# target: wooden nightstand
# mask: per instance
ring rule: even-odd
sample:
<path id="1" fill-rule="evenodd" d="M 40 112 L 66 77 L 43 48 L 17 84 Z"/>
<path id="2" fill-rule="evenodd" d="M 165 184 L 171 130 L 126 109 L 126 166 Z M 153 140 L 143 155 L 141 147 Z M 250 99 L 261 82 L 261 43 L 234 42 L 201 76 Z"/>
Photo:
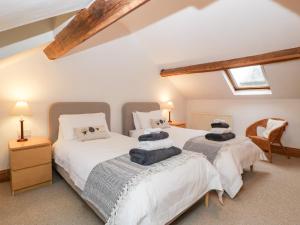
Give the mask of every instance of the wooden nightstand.
<path id="1" fill-rule="evenodd" d="M 37 138 L 32 138 L 25 142 L 17 142 L 15 139 L 9 142 L 10 157 L 11 179 L 11 184 L 12 196 L 17 192 L 26 190 L 34 188 L 43 185 L 52 183 L 52 163 L 51 142 L 46 138 L 39 138 L 35 137 Z"/>
<path id="2" fill-rule="evenodd" d="M 186 123 L 182 122 L 171 121 L 173 122 L 169 123 L 171 126 L 181 127 L 182 128 L 186 128 Z"/>

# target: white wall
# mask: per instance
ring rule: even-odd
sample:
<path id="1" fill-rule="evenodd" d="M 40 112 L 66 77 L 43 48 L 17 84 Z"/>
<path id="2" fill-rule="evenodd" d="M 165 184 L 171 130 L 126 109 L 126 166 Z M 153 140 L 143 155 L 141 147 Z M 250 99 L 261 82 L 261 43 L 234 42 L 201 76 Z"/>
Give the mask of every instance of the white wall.
<path id="1" fill-rule="evenodd" d="M 160 101 L 172 99 L 177 109 L 173 114 L 175 119 L 184 120 L 186 113 L 186 108 L 185 99 L 174 88 L 168 79 L 159 77 L 159 70 L 145 54 L 139 44 L 131 34 L 111 41 L 105 41 L 101 44 L 96 45 L 92 47 L 75 51 L 70 55 L 54 61 L 49 61 L 43 53 L 41 47 L 4 60 L 0 61 L 0 154 L 0 170 L 8 168 L 8 157 L 7 142 L 9 139 L 16 138 L 18 128 L 18 119 L 9 115 L 12 105 L 19 99 L 23 99 L 27 100 L 32 108 L 33 116 L 27 119 L 25 126 L 32 130 L 32 135 L 48 135 L 48 110 L 51 103 L 58 101 L 105 101 L 111 104 L 112 118 L 112 131 L 121 132 L 121 108 L 124 103 L 130 101 Z M 113 33 L 112 30 L 107 30 L 99 37 L 106 37 Z"/>
<path id="2" fill-rule="evenodd" d="M 257 100 L 188 100 L 187 107 L 187 121 L 189 125 L 189 122 L 191 113 L 195 112 L 206 113 L 212 113 L 224 115 L 233 115 L 233 128 L 235 133 L 239 135 L 244 135 L 247 127 L 254 122 L 260 119 L 272 117 L 277 117 L 285 119 L 289 122 L 288 128 L 283 138 L 284 145 L 289 147 L 300 148 L 300 140 L 299 136 L 300 130 L 300 99 L 274 99 L 270 100 L 262 99 Z"/>

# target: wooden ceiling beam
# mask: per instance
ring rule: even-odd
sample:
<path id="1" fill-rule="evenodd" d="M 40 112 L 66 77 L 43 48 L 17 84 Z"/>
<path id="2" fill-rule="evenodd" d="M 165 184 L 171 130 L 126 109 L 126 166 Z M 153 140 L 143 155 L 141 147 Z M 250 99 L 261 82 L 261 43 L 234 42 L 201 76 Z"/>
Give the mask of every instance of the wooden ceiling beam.
<path id="1" fill-rule="evenodd" d="M 160 75 L 163 77 L 174 76 L 179 75 L 199 73 L 218 71 L 225 70 L 232 68 L 242 67 L 256 65 L 261 65 L 274 63 L 278 62 L 291 60 L 300 59 L 300 47 L 288 49 L 257 55 L 245 57 L 233 59 L 223 61 L 219 61 L 201 64 L 183 67 L 167 69 L 162 69 Z"/>
<path id="2" fill-rule="evenodd" d="M 55 40 L 46 47 L 44 51 L 48 58 L 52 60 L 57 58 L 65 54 L 73 48 L 102 30 L 109 26 L 129 13 L 139 7 L 151 0 L 95 0 L 91 5 L 91 6 L 78 12 L 77 14 L 70 22 L 61 32 L 56 35 Z"/>

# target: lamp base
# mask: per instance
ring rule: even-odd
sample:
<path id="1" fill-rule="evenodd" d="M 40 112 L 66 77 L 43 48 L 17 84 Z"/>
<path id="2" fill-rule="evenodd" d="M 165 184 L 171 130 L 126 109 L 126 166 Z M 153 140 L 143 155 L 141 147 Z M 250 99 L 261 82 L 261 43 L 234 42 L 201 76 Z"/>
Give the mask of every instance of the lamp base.
<path id="1" fill-rule="evenodd" d="M 24 142 L 29 140 L 26 138 L 21 138 L 16 141 L 18 142 Z"/>
<path id="2" fill-rule="evenodd" d="M 169 111 L 169 116 L 168 123 L 172 123 L 171 116 L 171 111 Z"/>

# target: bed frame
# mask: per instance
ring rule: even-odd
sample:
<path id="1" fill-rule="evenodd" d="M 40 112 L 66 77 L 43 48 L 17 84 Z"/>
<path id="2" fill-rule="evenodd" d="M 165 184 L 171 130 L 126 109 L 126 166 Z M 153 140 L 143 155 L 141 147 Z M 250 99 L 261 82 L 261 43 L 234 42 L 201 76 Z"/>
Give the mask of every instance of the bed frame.
<path id="1" fill-rule="evenodd" d="M 78 114 L 93 113 L 97 113 L 101 112 L 105 114 L 107 123 L 110 130 L 110 107 L 108 103 L 102 102 L 58 102 L 51 105 L 49 112 L 49 137 L 52 143 L 56 141 L 58 137 L 59 122 L 58 120 L 60 115 L 65 114 Z M 132 102 L 130 103 L 126 103 L 123 107 L 123 133 L 125 134 L 134 128 L 133 120 L 132 116 L 132 112 L 137 111 L 142 111 L 146 112 L 148 111 L 161 109 L 160 108 L 159 104 L 154 102 Z M 82 191 L 74 184 L 69 175 L 63 168 L 58 165 L 54 163 L 54 166 L 56 170 L 71 187 L 81 198 Z M 195 204 L 202 198 L 202 196 L 194 202 L 191 206 L 184 210 L 173 218 L 173 219 L 165 224 L 168 225 L 175 221 L 179 217 Z M 88 202 L 82 199 L 96 214 L 101 220 L 105 222 L 104 216 L 94 207 Z M 209 192 L 205 194 L 205 207 L 208 207 L 209 199 Z"/>

